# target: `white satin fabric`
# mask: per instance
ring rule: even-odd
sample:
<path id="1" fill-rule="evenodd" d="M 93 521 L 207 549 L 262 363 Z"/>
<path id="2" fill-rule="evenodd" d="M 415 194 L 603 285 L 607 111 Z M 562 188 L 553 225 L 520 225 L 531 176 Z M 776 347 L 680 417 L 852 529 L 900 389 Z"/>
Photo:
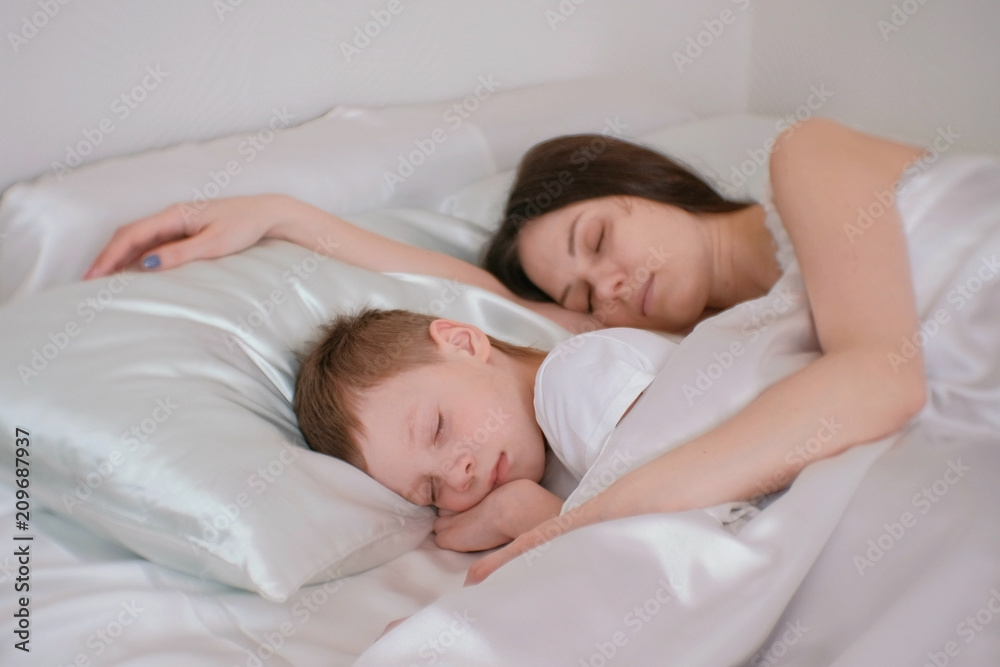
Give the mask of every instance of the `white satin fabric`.
<path id="1" fill-rule="evenodd" d="M 701 511 L 634 517 L 578 529 L 509 563 L 480 585 L 445 595 L 367 650 L 356 665 L 708 665 L 1000 665 L 1000 536 L 995 509 L 1000 501 L 1000 238 L 1000 162 L 996 158 L 952 155 L 918 172 L 897 195 L 908 236 L 929 386 L 928 406 L 900 433 L 807 466 L 788 490 L 736 535 L 730 535 Z M 593 496 L 620 474 L 724 421 L 770 384 L 815 360 L 818 349 L 798 267 L 793 264 L 768 295 L 706 320 L 687 337 L 623 423 L 567 504 Z M 850 415 L 833 415 L 816 429 L 820 438 Z M 906 341 L 900 341 L 900 359 L 906 360 Z"/>

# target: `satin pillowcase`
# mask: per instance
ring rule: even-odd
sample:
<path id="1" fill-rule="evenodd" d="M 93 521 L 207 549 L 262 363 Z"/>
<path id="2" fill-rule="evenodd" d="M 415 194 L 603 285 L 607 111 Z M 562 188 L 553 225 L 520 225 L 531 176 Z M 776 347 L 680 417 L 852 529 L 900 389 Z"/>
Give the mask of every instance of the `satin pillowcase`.
<path id="1" fill-rule="evenodd" d="M 436 278 L 369 273 L 284 242 L 267 241 L 243 253 L 155 274 L 124 273 L 105 279 L 67 285 L 7 305 L 0 313 L 0 357 L 6 373 L 0 374 L 0 428 L 12 435 L 16 426 L 31 432 L 31 496 L 33 501 L 76 520 L 154 562 L 259 593 L 270 600 L 283 601 L 301 586 L 365 570 L 390 560 L 419 544 L 430 533 L 434 511 L 411 505 L 348 464 L 306 449 L 290 405 L 296 371 L 295 354 L 331 316 L 369 304 L 439 314 L 471 323 L 512 342 L 550 348 L 567 336 L 563 329 L 494 295 Z M 13 479 L 13 438 L 5 438 L 0 453 L 6 478 Z M 447 218 L 424 212 L 417 217 L 448 227 Z M 394 216 L 382 213 L 383 225 Z"/>

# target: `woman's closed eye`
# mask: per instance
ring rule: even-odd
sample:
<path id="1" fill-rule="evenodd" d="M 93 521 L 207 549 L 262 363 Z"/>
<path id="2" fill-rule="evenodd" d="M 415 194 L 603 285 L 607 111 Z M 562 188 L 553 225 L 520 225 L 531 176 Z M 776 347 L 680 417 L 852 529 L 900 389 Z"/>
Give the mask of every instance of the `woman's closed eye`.
<path id="1" fill-rule="evenodd" d="M 606 236 L 606 226 L 602 223 L 600 227 L 600 230 L 593 252 L 596 257 L 600 252 Z M 594 291 L 592 285 L 588 284 L 587 291 L 587 313 L 592 315 L 595 309 L 593 295 L 594 297 Z"/>

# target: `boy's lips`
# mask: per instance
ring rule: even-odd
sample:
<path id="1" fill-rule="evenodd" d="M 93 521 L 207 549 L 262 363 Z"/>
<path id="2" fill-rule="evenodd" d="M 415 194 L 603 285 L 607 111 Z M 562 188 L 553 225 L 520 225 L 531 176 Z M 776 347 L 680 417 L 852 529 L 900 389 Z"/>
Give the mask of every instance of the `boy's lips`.
<path id="1" fill-rule="evenodd" d="M 490 486 L 489 484 L 491 490 L 505 483 L 509 473 L 509 463 L 505 453 L 501 453 L 496 465 L 491 473 Z"/>

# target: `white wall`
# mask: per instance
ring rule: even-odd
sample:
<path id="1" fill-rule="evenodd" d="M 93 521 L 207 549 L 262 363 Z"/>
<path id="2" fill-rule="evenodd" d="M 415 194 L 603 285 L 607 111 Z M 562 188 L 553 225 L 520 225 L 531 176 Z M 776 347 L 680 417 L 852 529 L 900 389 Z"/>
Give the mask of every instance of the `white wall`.
<path id="1" fill-rule="evenodd" d="M 824 86 L 832 94 L 818 113 L 875 133 L 925 144 L 932 142 L 940 129 L 960 135 L 953 146 L 964 150 L 1000 153 L 1000 1 L 988 0 L 755 0 L 748 105 L 751 111 L 770 114 L 785 114 L 806 102 L 812 86 Z"/>
<path id="2" fill-rule="evenodd" d="M 390 0 L 172 0 L 160 3 L 136 0 L 10 0 L 0 4 L 0 22 L 5 44 L 0 45 L 0 188 L 52 169 L 53 161 L 65 161 L 70 146 L 95 144 L 87 161 L 264 127 L 277 107 L 293 114 L 295 123 L 314 118 L 338 104 L 387 105 L 439 100 L 471 94 L 478 76 L 492 74 L 505 88 L 610 73 L 656 82 L 674 89 L 677 102 L 703 115 L 742 110 L 746 97 L 743 64 L 747 49 L 748 20 L 732 24 L 690 68 L 677 69 L 671 55 L 704 28 L 701 22 L 733 4 L 728 0 L 689 3 L 640 0 L 625 3 L 606 0 L 507 0 L 495 2 L 391 0 L 398 13 L 389 14 Z M 375 28 L 373 11 L 386 23 L 366 47 L 345 55 L 340 44 L 354 42 L 356 29 Z M 128 109 L 120 98 L 134 90 L 145 100 Z M 147 67 L 167 73 L 160 82 L 149 75 Z"/>
<path id="3" fill-rule="evenodd" d="M 702 116 L 741 111 L 783 115 L 816 99 L 814 89 L 833 92 L 815 111 L 877 133 L 920 142 L 932 141 L 938 129 L 951 126 L 961 149 L 1000 151 L 1000 38 L 1000 3 L 996 0 L 631 0 L 505 0 L 499 3 L 458 0 L 176 0 L 160 3 L 137 0 L 11 0 L 0 5 L 0 170 L 0 187 L 47 172 L 79 143 L 94 145 L 86 161 L 264 127 L 277 107 L 294 115 L 294 123 L 311 119 L 340 104 L 391 105 L 441 100 L 470 94 L 479 76 L 492 74 L 506 88 L 608 74 L 654 83 L 667 89 L 676 103 Z M 374 20 L 372 12 L 392 18 L 360 52 L 345 55 L 341 47 Z M 146 98 L 131 109 L 120 100 L 134 90 Z M 892 26 L 894 6 L 899 29 L 882 35 L 879 19 Z M 148 67 L 168 74 L 159 82 L 148 75 Z M 390 2 L 401 11 L 389 16 Z"/>

